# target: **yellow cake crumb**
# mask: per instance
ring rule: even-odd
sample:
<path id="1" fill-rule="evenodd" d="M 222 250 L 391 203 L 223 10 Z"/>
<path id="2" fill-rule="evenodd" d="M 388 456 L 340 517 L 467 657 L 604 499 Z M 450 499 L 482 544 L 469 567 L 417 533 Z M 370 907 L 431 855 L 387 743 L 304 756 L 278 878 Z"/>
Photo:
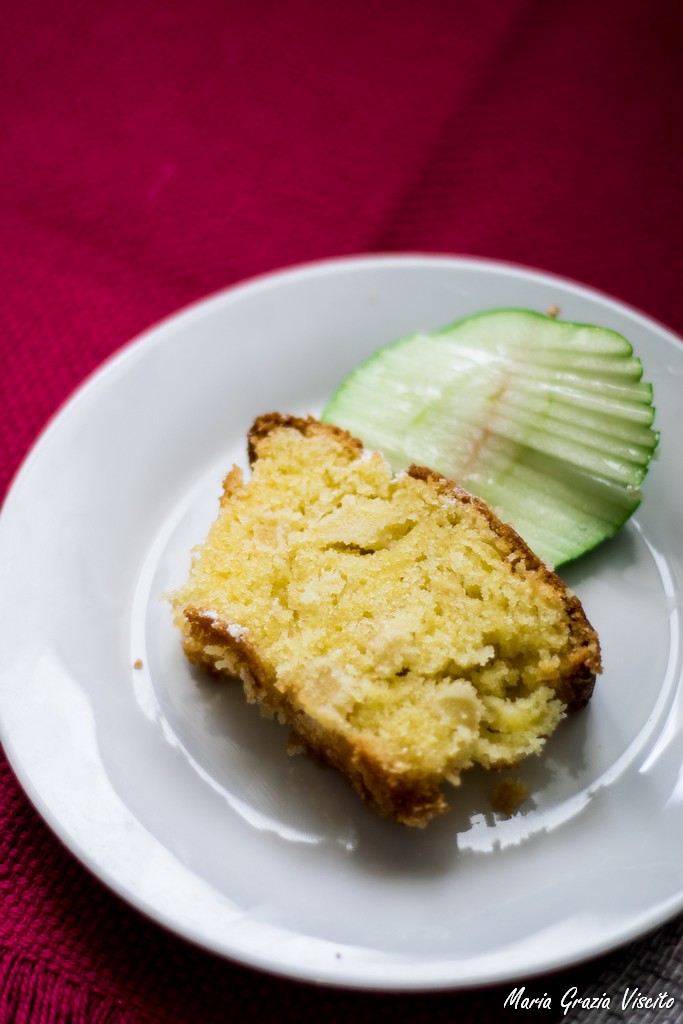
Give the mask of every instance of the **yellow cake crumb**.
<path id="1" fill-rule="evenodd" d="M 226 477 L 220 511 L 204 544 L 196 550 L 189 581 L 171 597 L 188 658 L 213 672 L 241 678 L 248 698 L 291 725 L 302 746 L 342 770 L 365 799 L 381 813 L 410 825 L 422 825 L 447 806 L 440 789 L 445 780 L 457 785 L 462 771 L 475 764 L 501 769 L 539 751 L 569 707 L 587 703 L 600 663 L 598 641 L 576 598 L 484 504 L 436 473 L 416 467 L 394 477 L 382 454 L 364 452 L 361 443 L 343 431 L 317 422 L 272 414 L 257 421 L 250 435 L 251 477 L 245 481 L 236 467 Z"/>

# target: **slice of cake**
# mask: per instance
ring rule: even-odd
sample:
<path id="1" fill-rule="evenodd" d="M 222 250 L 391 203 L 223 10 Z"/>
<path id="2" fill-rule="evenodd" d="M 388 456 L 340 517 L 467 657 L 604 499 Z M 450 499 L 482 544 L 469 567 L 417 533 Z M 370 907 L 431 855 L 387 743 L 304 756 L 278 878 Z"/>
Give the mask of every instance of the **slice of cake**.
<path id="1" fill-rule="evenodd" d="M 196 550 L 188 583 L 171 597 L 188 658 L 212 672 L 241 679 L 248 699 L 293 728 L 295 744 L 340 769 L 376 811 L 406 825 L 421 826 L 448 807 L 441 791 L 445 782 L 458 785 L 462 771 L 475 763 L 492 768 L 511 767 L 528 754 L 537 753 L 567 711 L 586 705 L 601 667 L 599 641 L 576 597 L 484 503 L 438 473 L 415 465 L 395 477 L 381 453 L 365 451 L 360 441 L 340 429 L 314 420 L 271 414 L 257 419 L 249 434 L 250 478 L 234 467 L 225 479 L 220 511 L 204 544 Z"/>

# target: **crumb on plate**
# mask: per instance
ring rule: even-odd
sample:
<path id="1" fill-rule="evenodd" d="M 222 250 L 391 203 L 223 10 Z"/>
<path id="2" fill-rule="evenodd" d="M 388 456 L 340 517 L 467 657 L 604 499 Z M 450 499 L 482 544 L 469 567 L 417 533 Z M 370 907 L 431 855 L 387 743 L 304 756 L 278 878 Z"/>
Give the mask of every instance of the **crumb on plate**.
<path id="1" fill-rule="evenodd" d="M 529 795 L 529 788 L 525 783 L 518 779 L 505 778 L 498 782 L 491 795 L 491 803 L 495 810 L 507 815 L 512 815 L 518 810 L 520 805 Z"/>

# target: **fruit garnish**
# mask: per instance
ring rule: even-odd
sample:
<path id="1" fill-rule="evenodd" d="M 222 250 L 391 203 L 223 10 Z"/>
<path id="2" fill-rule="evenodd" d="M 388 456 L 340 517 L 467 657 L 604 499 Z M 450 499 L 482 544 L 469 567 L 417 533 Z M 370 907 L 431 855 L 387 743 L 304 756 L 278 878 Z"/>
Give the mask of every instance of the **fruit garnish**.
<path id="1" fill-rule="evenodd" d="M 495 507 L 540 557 L 555 567 L 576 558 L 619 530 L 642 501 L 641 487 L 659 439 L 654 429 L 653 386 L 642 381 L 643 367 L 626 338 L 603 327 L 576 324 L 528 310 L 505 309 L 475 314 L 437 332 L 413 334 L 381 348 L 343 380 L 323 413 L 323 420 L 343 427 L 362 439 L 366 447 L 382 450 L 395 471 L 415 462 L 440 471 Z"/>

